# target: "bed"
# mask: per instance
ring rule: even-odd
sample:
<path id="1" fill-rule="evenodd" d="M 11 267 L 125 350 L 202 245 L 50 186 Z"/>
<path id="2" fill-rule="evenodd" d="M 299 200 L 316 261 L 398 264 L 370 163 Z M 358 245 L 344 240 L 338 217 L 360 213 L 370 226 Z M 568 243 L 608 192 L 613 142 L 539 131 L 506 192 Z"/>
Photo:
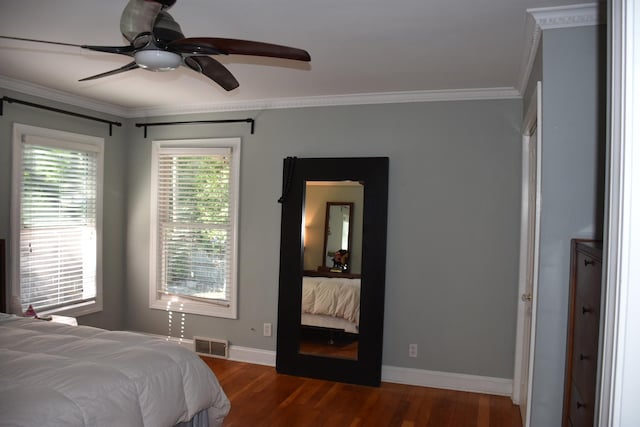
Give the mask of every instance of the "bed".
<path id="1" fill-rule="evenodd" d="M 358 334 L 360 313 L 360 278 L 325 277 L 319 276 L 303 276 L 301 324 L 307 326 L 339 330 L 353 334 Z"/>
<path id="2" fill-rule="evenodd" d="M 0 313 L 0 421 L 0 426 L 143 426 L 147 427 L 196 426 L 219 427 L 230 408 L 230 404 L 213 373 L 197 355 L 188 349 L 160 338 L 129 332 L 111 331 L 85 326 L 71 326 L 43 320 L 21 317 Z"/>

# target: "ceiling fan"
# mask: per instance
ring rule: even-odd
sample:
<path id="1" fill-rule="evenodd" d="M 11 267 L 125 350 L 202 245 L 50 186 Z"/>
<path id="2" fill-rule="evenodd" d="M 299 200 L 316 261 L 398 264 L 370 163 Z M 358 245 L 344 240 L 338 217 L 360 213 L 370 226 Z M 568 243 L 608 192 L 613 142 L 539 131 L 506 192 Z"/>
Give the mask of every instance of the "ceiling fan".
<path id="1" fill-rule="evenodd" d="M 205 37 L 185 38 L 179 25 L 166 10 L 175 4 L 176 0 L 129 0 L 121 16 L 120 25 L 121 34 L 131 43 L 126 46 L 105 46 L 83 45 L 4 36 L 0 38 L 78 47 L 89 50 L 124 55 L 133 57 L 133 61 L 119 68 L 81 79 L 83 81 L 101 78 L 140 68 L 152 71 L 166 71 L 173 70 L 183 65 L 206 76 L 228 91 L 238 88 L 239 83 L 227 68 L 210 56 L 235 54 L 279 58 L 310 62 L 310 56 L 307 51 L 291 47 L 261 42 L 234 39 Z"/>

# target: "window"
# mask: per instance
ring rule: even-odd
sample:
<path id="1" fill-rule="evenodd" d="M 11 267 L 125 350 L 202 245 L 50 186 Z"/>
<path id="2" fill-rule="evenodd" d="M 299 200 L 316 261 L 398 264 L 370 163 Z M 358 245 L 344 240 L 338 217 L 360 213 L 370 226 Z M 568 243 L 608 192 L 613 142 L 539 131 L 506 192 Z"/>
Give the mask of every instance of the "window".
<path id="1" fill-rule="evenodd" d="M 151 209 L 150 307 L 164 310 L 181 308 L 185 312 L 231 318 L 236 318 L 236 261 L 240 142 L 239 138 L 169 141 L 154 141 L 152 149 Z"/>
<path id="2" fill-rule="evenodd" d="M 99 138 L 16 124 L 13 137 L 12 249 L 12 307 L 14 311 L 25 310 L 30 304 L 40 314 L 63 312 L 72 315 L 86 314 L 102 310 L 101 261 L 101 216 L 103 149 L 103 140 Z"/>

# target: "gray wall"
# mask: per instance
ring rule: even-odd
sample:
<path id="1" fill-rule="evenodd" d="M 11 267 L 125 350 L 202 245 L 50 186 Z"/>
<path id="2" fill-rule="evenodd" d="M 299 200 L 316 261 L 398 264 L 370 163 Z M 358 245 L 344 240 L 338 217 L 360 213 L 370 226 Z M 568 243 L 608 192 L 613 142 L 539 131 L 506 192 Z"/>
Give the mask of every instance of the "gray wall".
<path id="1" fill-rule="evenodd" d="M 520 133 L 522 109 L 520 100 L 470 101 L 315 108 L 191 116 L 187 119 L 256 116 L 256 135 L 250 135 L 245 125 L 206 125 L 150 128 L 146 141 L 138 129 L 129 142 L 126 268 L 127 328 L 161 334 L 169 332 L 166 312 L 148 309 L 149 187 L 151 140 L 241 135 L 242 141 L 239 268 L 239 319 L 233 320 L 186 315 L 185 336 L 201 335 L 228 339 L 235 345 L 275 351 L 275 337 L 262 337 L 262 323 L 277 321 L 277 304 L 280 222 L 280 205 L 276 202 L 281 192 L 283 157 L 289 157 L 390 156 L 387 280 L 383 363 L 387 365 L 506 378 L 513 377 L 514 344 L 517 298 L 521 165 Z M 419 358 L 408 359 L 408 343 L 419 344 Z M 171 117 L 179 121 L 188 117 Z"/>
<path id="2" fill-rule="evenodd" d="M 126 173 L 125 161 L 126 153 L 126 129 L 114 127 L 113 136 L 109 138 L 108 125 L 17 104 L 9 104 L 5 102 L 3 114 L 0 118 L 0 238 L 9 239 L 10 233 L 11 166 L 12 148 L 12 123 L 18 123 L 101 137 L 105 139 L 104 164 L 103 268 L 104 308 L 102 312 L 82 317 L 79 323 L 111 329 L 118 329 L 124 327 L 124 303 L 123 297 L 124 283 L 124 235 L 125 231 L 124 212 Z M 9 96 L 20 100 L 42 104 L 87 115 L 96 116 L 111 120 L 119 120 L 118 118 L 13 92 L 0 88 L 0 96 Z"/>
<path id="3" fill-rule="evenodd" d="M 542 45 L 543 114 L 540 254 L 538 307 L 532 402 L 532 426 L 559 426 L 561 421 L 568 304 L 570 245 L 570 238 L 601 238 L 603 221 L 604 101 L 603 79 L 605 62 L 602 46 L 603 28 L 593 27 L 583 27 L 572 29 L 545 30 Z"/>
<path id="4" fill-rule="evenodd" d="M 262 337 L 263 322 L 276 324 L 280 225 L 280 205 L 276 202 L 281 193 L 283 157 L 390 156 L 387 281 L 383 364 L 387 365 L 512 379 L 517 292 L 520 203 L 520 126 L 522 111 L 520 100 L 493 100 L 314 108 L 156 118 L 162 120 L 256 117 L 256 135 L 251 135 L 246 125 L 205 125 L 150 128 L 148 140 L 133 123 L 142 120 L 124 120 L 125 128 L 114 128 L 114 136 L 110 138 L 105 125 L 17 105 L 6 106 L 0 124 L 0 237 L 9 237 L 10 159 L 11 123 L 16 122 L 105 137 L 104 291 L 105 311 L 79 319 L 81 323 L 113 329 L 128 329 L 163 334 L 169 331 L 166 312 L 148 309 L 149 209 L 150 142 L 154 139 L 242 136 L 239 267 L 239 317 L 236 321 L 187 314 L 185 336 L 200 335 L 227 338 L 235 345 L 275 351 L 275 337 Z M 101 114 L 1 90 L 6 95 L 93 115 Z M 408 343 L 419 344 L 419 358 L 408 358 Z"/>

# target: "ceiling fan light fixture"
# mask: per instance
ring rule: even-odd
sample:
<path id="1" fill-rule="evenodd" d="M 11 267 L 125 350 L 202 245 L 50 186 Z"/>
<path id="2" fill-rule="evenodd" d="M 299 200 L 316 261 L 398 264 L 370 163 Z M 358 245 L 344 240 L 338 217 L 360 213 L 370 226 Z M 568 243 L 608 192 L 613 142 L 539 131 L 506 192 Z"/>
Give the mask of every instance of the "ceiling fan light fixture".
<path id="1" fill-rule="evenodd" d="M 182 62 L 182 57 L 175 53 L 162 50 L 142 50 L 134 53 L 134 58 L 137 65 L 142 68 L 152 71 L 169 71 L 178 68 Z"/>

